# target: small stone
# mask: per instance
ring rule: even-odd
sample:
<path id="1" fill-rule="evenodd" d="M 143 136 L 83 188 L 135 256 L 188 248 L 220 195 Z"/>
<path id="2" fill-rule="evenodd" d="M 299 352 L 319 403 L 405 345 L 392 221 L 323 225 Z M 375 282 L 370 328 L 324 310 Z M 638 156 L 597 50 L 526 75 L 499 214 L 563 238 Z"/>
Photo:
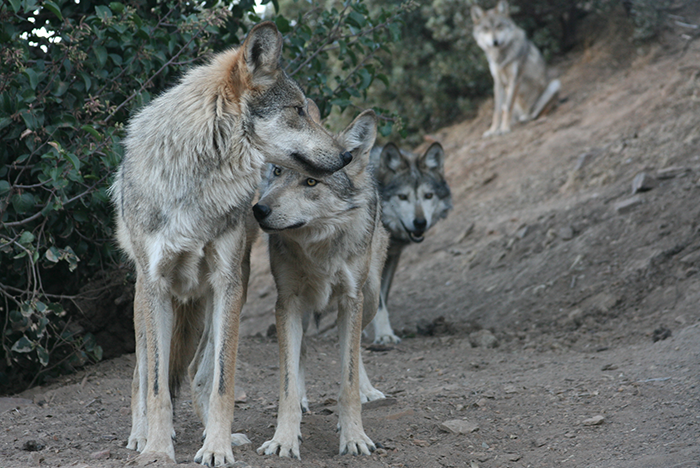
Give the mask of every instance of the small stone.
<path id="1" fill-rule="evenodd" d="M 119 410 L 119 414 L 123 416 L 129 416 L 131 413 L 131 409 L 128 407 L 121 407 Z"/>
<path id="2" fill-rule="evenodd" d="M 619 202 L 615 204 L 614 209 L 619 214 L 623 214 L 627 213 L 631 211 L 635 208 L 643 203 L 642 199 L 639 195 L 635 195 L 635 196 Z"/>
<path id="3" fill-rule="evenodd" d="M 597 415 L 590 418 L 583 420 L 582 423 L 585 426 L 595 426 L 603 424 L 605 420 L 604 416 L 600 415 Z"/>
<path id="4" fill-rule="evenodd" d="M 661 180 L 669 179 L 681 176 L 690 171 L 690 169 L 685 167 L 679 166 L 671 166 L 657 171 L 657 178 Z"/>
<path id="5" fill-rule="evenodd" d="M 484 452 L 476 452 L 472 455 L 478 460 L 476 461 L 484 462 L 488 460 L 490 458 L 488 453 Z"/>
<path id="6" fill-rule="evenodd" d="M 520 239 L 523 239 L 528 234 L 530 229 L 529 226 L 525 225 L 518 230 L 515 235 Z"/>
<path id="7" fill-rule="evenodd" d="M 514 386 L 516 385 L 506 385 L 504 388 L 504 393 L 509 394 L 513 394 L 518 393 L 518 389 Z"/>
<path id="8" fill-rule="evenodd" d="M 600 369 L 603 371 L 609 371 L 618 369 L 618 366 L 614 364 L 610 363 L 606 364 Z"/>
<path id="9" fill-rule="evenodd" d="M 520 460 L 521 456 L 516 454 L 509 454 L 507 457 L 509 461 L 516 462 L 519 460 Z"/>
<path id="10" fill-rule="evenodd" d="M 397 402 L 397 398 L 381 398 L 376 400 L 366 402 L 362 404 L 362 411 L 369 410 L 383 407 L 394 406 Z"/>
<path id="11" fill-rule="evenodd" d="M 499 343 L 496 337 L 488 330 L 483 329 L 469 334 L 469 340 L 472 347 L 491 348 L 495 348 L 499 346 Z"/>
<path id="12" fill-rule="evenodd" d="M 231 444 L 234 446 L 243 446 L 252 443 L 248 437 L 245 434 L 241 433 L 232 433 L 231 436 Z"/>
<path id="13" fill-rule="evenodd" d="M 90 455 L 90 458 L 95 459 L 106 459 L 110 458 L 111 454 L 110 450 L 108 449 L 106 450 L 105 450 L 94 452 Z"/>
<path id="14" fill-rule="evenodd" d="M 479 430 L 479 426 L 475 423 L 470 422 L 466 420 L 454 419 L 456 420 L 449 420 L 442 423 L 438 426 L 441 430 L 455 434 L 467 434 L 475 432 Z"/>
<path id="15" fill-rule="evenodd" d="M 385 419 L 392 420 L 397 420 L 404 417 L 409 416 L 411 416 L 415 414 L 414 410 L 410 409 L 409 408 L 408 410 L 401 412 L 385 416 Z"/>
<path id="16" fill-rule="evenodd" d="M 642 192 L 648 191 L 656 187 L 657 181 L 655 178 L 644 172 L 641 172 L 634 177 L 632 184 L 632 195 Z"/>
<path id="17" fill-rule="evenodd" d="M 652 337 L 653 342 L 664 340 L 672 336 L 672 334 L 671 330 L 663 326 L 661 326 L 655 330 L 654 331 Z"/>
<path id="18" fill-rule="evenodd" d="M 43 442 L 35 440 L 28 440 L 23 443 L 22 450 L 32 452 L 39 451 L 45 448 L 45 444 Z"/>
<path id="19" fill-rule="evenodd" d="M 574 237 L 574 233 L 572 228 L 567 226 L 568 227 L 563 227 L 559 229 L 558 234 L 558 235 L 561 239 L 566 241 L 570 240 Z"/>

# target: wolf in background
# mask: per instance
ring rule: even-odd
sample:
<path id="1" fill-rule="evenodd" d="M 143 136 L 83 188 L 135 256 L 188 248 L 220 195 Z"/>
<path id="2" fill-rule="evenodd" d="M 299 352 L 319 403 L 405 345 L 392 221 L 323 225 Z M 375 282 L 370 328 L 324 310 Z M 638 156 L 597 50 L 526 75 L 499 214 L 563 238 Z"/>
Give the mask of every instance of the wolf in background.
<path id="1" fill-rule="evenodd" d="M 314 179 L 292 170 L 271 166 L 262 186 L 260 199 L 253 209 L 261 228 L 268 234 L 270 263 L 278 294 L 275 311 L 280 355 L 280 379 L 278 419 L 274 436 L 258 449 L 259 454 L 298 458 L 301 437 L 300 424 L 303 411 L 308 409 L 305 386 L 305 349 L 303 337 L 310 315 L 337 306 L 341 361 L 341 387 L 338 402 L 339 408 L 340 454 L 368 454 L 375 450 L 375 445 L 362 428 L 361 401 L 384 398 L 383 394 L 372 387 L 365 372 L 360 351 L 361 333 L 377 311 L 382 271 L 388 238 L 381 221 L 379 196 L 372 175 L 368 169 L 369 154 L 375 139 L 377 122 L 374 112 L 370 110 L 359 115 L 337 139 L 353 153 L 353 161 L 343 169 L 327 177 Z"/>
<path id="2" fill-rule="evenodd" d="M 444 176 L 445 153 L 440 143 L 435 142 L 421 155 L 400 149 L 394 143 L 389 143 L 383 147 L 375 147 L 372 151 L 372 163 L 381 198 L 383 224 L 390 234 L 390 240 L 386 262 L 382 274 L 379 310 L 372 322 L 374 333 L 374 342 L 379 344 L 400 343 L 400 338 L 392 331 L 387 306 L 389 293 L 401 253 L 409 244 L 423 242 L 425 233 L 441 219 L 445 218 L 452 207 L 451 192 Z"/>
<path id="3" fill-rule="evenodd" d="M 494 113 L 491 127 L 484 133 L 484 137 L 511 132 L 511 119 L 516 118 L 522 122 L 537 118 L 556 98 L 560 89 L 560 82 L 556 79 L 548 83 L 546 73 L 546 65 L 540 52 L 534 44 L 527 39 L 525 32 L 514 23 L 509 14 L 509 6 L 506 0 L 500 0 L 495 8 L 485 11 L 477 5 L 472 5 L 471 14 L 474 25 L 473 35 L 478 45 L 486 54 L 489 66 L 494 82 Z"/>
<path id="4" fill-rule="evenodd" d="M 194 406 L 205 427 L 203 444 L 194 461 L 213 467 L 234 463 L 230 434 L 234 408 L 234 384 L 240 311 L 246 297 L 251 242 L 256 229 L 250 210 L 265 161 L 284 166 L 320 178 L 339 170 L 353 157 L 308 114 L 316 106 L 306 99 L 301 89 L 279 66 L 283 38 L 272 21 L 254 26 L 241 46 L 218 54 L 207 64 L 191 69 L 178 84 L 151 102 L 131 120 L 125 142 L 126 153 L 111 191 L 116 211 L 119 244 L 136 266 L 137 277 L 134 304 L 136 340 L 136 365 L 132 387 L 132 427 L 127 446 L 150 456 L 162 454 L 174 461 L 171 387 L 175 388 L 194 351 L 189 370 Z"/>

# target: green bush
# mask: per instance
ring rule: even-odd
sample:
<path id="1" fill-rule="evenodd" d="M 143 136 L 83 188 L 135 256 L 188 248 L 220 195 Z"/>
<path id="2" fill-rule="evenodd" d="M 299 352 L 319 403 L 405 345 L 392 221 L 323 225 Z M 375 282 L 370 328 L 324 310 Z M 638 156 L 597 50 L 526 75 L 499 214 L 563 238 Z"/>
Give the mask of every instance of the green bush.
<path id="1" fill-rule="evenodd" d="M 124 2 L 100 0 L 7 0 L 0 4 L 0 263 L 0 318 L 2 326 L 0 357 L 0 385 L 10 389 L 37 382 L 101 357 L 102 351 L 92 335 L 80 333 L 73 304 L 84 286 L 96 275 L 108 275 L 122 259 L 113 242 L 112 210 L 107 189 L 122 157 L 121 141 L 129 115 L 176 81 L 185 68 L 204 61 L 210 54 L 236 44 L 258 20 L 252 0 L 224 3 L 216 1 L 190 2 L 184 0 Z M 314 10 L 304 22 L 277 15 L 274 20 L 285 37 L 285 64 L 318 103 L 325 116 L 335 107 L 346 108 L 366 94 L 376 80 L 386 81 L 375 55 L 400 38 L 397 17 L 400 6 L 370 14 L 362 0 L 345 1 L 342 9 Z M 335 49 L 342 50 L 344 59 L 335 77 L 325 59 Z M 389 115 L 382 131 L 389 132 L 393 121 Z"/>

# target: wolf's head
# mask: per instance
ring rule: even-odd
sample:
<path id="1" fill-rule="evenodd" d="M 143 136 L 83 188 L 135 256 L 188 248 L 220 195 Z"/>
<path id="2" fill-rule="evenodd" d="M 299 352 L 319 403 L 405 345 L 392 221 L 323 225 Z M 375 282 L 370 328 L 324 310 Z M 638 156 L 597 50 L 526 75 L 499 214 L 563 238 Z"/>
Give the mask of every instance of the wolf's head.
<path id="1" fill-rule="evenodd" d="M 516 27 L 509 15 L 509 6 L 506 0 L 500 0 L 495 8 L 486 11 L 477 5 L 473 5 L 471 9 L 471 14 L 474 25 L 473 31 L 473 35 L 479 46 L 485 51 L 501 49 L 511 43 Z"/>
<path id="2" fill-rule="evenodd" d="M 366 169 L 369 161 L 369 154 L 376 136 L 376 116 L 372 110 L 361 113 L 338 137 L 338 141 L 352 153 L 352 161 L 343 169 L 325 177 L 311 178 L 299 172 L 276 165 L 270 164 L 261 187 L 261 195 L 258 202 L 253 208 L 254 214 L 262 229 L 267 232 L 296 230 L 309 234 L 311 228 L 317 237 L 324 237 L 323 233 L 330 233 L 337 227 L 352 223 L 357 212 L 370 204 L 371 199 L 375 196 L 374 181 Z"/>
<path id="3" fill-rule="evenodd" d="M 279 65 L 283 39 L 273 22 L 262 22 L 252 29 L 240 49 L 241 53 L 231 69 L 231 87 L 227 94 L 236 94 L 238 89 L 246 90 L 239 99 L 242 103 L 245 124 L 248 128 L 252 143 L 264 154 L 267 162 L 284 167 L 315 177 L 327 176 L 348 164 L 352 158 L 351 153 L 320 125 L 318 108 L 312 101 L 306 98 L 301 88 Z"/>
<path id="4" fill-rule="evenodd" d="M 452 205 L 450 189 L 444 177 L 444 152 L 442 146 L 436 141 L 422 155 L 400 150 L 395 144 L 390 143 L 383 147 L 380 154 L 378 148 L 373 151 L 375 160 L 375 175 L 379 183 L 379 189 L 382 202 L 382 221 L 394 240 L 422 242 L 426 231 L 432 227 L 439 219 L 445 218 Z"/>

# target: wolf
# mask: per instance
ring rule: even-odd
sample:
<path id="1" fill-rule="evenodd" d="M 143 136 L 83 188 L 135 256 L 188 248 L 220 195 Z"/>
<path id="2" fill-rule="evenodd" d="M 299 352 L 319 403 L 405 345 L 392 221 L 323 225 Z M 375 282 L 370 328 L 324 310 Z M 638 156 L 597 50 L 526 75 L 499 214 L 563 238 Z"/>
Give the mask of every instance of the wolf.
<path id="1" fill-rule="evenodd" d="M 387 258 L 382 274 L 379 309 L 372 323 L 375 343 L 381 344 L 400 343 L 400 338 L 392 331 L 387 306 L 389 293 L 402 251 L 410 244 L 423 242 L 426 232 L 440 220 L 446 218 L 452 207 L 451 191 L 444 175 L 445 152 L 439 142 L 435 142 L 421 155 L 400 148 L 392 142 L 373 149 L 371 159 L 381 198 L 383 224 L 390 234 Z"/>
<path id="2" fill-rule="evenodd" d="M 474 24 L 473 35 L 478 45 L 486 54 L 494 83 L 494 113 L 491 127 L 484 133 L 484 137 L 508 133 L 511 129 L 511 122 L 514 117 L 523 122 L 535 119 L 549 106 L 554 102 L 560 89 L 560 83 L 557 79 L 547 82 L 545 62 L 540 52 L 534 44 L 527 39 L 525 32 L 514 23 L 509 14 L 509 6 L 506 0 L 500 0 L 495 8 L 485 11 L 477 5 L 471 6 L 471 16 Z"/>
<path id="3" fill-rule="evenodd" d="M 308 114 L 316 107 L 279 65 L 283 39 L 273 22 L 263 22 L 252 28 L 242 45 L 215 55 L 208 63 L 189 70 L 177 85 L 158 97 L 131 119 L 127 129 L 124 158 L 111 190 L 116 217 L 118 243 L 136 266 L 134 317 L 136 336 L 136 365 L 132 386 L 132 427 L 127 446 L 149 456 L 164 455 L 174 461 L 172 409 L 171 397 L 181 376 L 187 371 L 191 382 L 194 406 L 205 426 L 203 443 L 193 460 L 212 467 L 233 463 L 230 433 L 234 407 L 234 386 L 240 311 L 246 297 L 251 242 L 258 227 L 249 211 L 267 161 L 316 177 L 324 177 L 347 165 L 353 156 Z"/>
<path id="4" fill-rule="evenodd" d="M 353 153 L 353 161 L 342 170 L 324 178 L 310 178 L 293 170 L 271 166 L 262 186 L 260 199 L 253 207 L 255 217 L 263 231 L 268 234 L 270 263 L 278 294 L 275 311 L 280 355 L 280 398 L 276 430 L 272 438 L 256 450 L 262 454 L 299 458 L 301 413 L 308 410 L 304 378 L 305 349 L 302 337 L 310 315 L 337 306 L 341 359 L 341 385 L 339 403 L 340 454 L 370 454 L 376 446 L 364 431 L 361 416 L 361 401 L 384 398 L 383 394 L 371 386 L 362 363 L 360 347 L 362 329 L 370 322 L 377 309 L 383 264 L 388 240 L 388 235 L 381 224 L 381 210 L 378 193 L 371 173 L 367 168 L 370 151 L 375 140 L 377 120 L 373 110 L 362 112 L 337 139 Z"/>

